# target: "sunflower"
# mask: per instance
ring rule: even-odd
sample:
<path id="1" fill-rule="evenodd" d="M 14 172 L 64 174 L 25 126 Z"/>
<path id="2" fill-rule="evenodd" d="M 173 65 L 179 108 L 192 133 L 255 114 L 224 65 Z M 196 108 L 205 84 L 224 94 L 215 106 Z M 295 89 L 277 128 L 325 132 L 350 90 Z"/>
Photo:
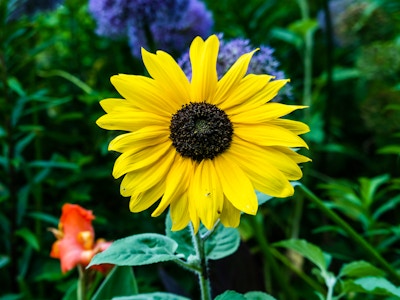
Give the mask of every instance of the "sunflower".
<path id="1" fill-rule="evenodd" d="M 157 51 L 155 55 L 142 49 L 143 62 L 151 78 L 143 76 L 121 74 L 111 77 L 111 82 L 124 99 L 106 99 L 99 102 L 106 113 L 96 121 L 103 129 L 128 131 L 109 142 L 109 150 L 120 152 L 113 169 L 114 178 L 124 176 L 119 189 L 123 196 L 130 197 L 130 211 L 139 212 L 147 209 L 160 200 L 152 216 L 160 216 L 169 205 L 173 230 L 181 230 L 191 222 L 196 233 L 201 221 L 207 229 L 211 229 L 218 219 L 227 227 L 239 226 L 241 212 L 253 215 L 257 213 L 258 203 L 255 190 L 276 197 L 289 197 L 295 192 L 289 181 L 301 179 L 302 172 L 298 164 L 310 160 L 292 149 L 300 147 L 309 147 L 299 135 L 309 131 L 309 127 L 301 122 L 280 118 L 292 112 L 305 107 L 269 102 L 289 80 L 272 80 L 273 76 L 245 74 L 254 51 L 241 56 L 219 81 L 216 66 L 219 44 L 218 36 L 213 35 L 206 40 L 196 37 L 190 46 L 190 57 L 192 68 L 192 77 L 190 81 L 172 57 L 164 51 Z"/>

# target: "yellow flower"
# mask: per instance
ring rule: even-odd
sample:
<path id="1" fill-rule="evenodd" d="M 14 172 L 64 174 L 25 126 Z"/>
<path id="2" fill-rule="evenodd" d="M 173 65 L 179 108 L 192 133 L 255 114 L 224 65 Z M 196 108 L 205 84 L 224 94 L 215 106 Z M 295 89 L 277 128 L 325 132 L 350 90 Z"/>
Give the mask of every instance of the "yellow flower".
<path id="1" fill-rule="evenodd" d="M 191 221 L 197 233 L 200 221 L 210 230 L 219 218 L 224 226 L 235 227 L 239 225 L 241 212 L 253 215 L 257 213 L 258 205 L 255 190 L 276 197 L 286 197 L 292 195 L 294 191 L 290 181 L 299 179 L 303 176 L 298 164 L 310 160 L 291 149 L 308 145 L 298 136 L 309 131 L 309 127 L 301 122 L 279 118 L 304 107 L 270 102 L 288 80 L 272 80 L 273 76 L 246 74 L 248 65 L 254 52 L 243 54 L 219 81 L 215 67 L 220 43 L 215 34 L 204 41 L 199 37 L 195 38 L 190 48 L 190 58 L 192 66 L 192 78 L 190 82 L 176 62 L 170 55 L 162 51 L 152 54 L 142 48 L 142 55 L 145 66 L 151 77 L 121 74 L 111 77 L 112 83 L 124 99 L 106 99 L 99 102 L 107 114 L 97 119 L 97 124 L 104 129 L 129 131 L 111 141 L 108 149 L 122 153 L 115 162 L 113 176 L 118 178 L 124 175 L 120 190 L 123 196 L 130 197 L 130 210 L 135 213 L 145 210 L 161 199 L 152 216 L 160 216 L 169 205 L 172 222 L 172 230 L 182 230 Z"/>

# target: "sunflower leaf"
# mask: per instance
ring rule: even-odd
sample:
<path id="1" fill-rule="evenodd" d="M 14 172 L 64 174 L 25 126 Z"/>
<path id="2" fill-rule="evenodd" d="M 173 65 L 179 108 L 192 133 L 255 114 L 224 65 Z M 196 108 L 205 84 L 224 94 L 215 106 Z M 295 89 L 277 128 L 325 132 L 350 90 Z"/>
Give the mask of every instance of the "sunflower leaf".
<path id="1" fill-rule="evenodd" d="M 95 255 L 88 266 L 88 267 L 101 264 L 112 264 L 120 266 L 137 266 L 151 264 L 161 262 L 176 260 L 178 258 L 174 255 L 179 245 L 175 241 L 170 238 L 163 235 L 151 233 L 145 233 L 131 236 L 114 241 L 109 248 L 102 252 Z"/>
<path id="2" fill-rule="evenodd" d="M 238 230 L 235 228 L 226 228 L 221 224 L 215 228 L 214 231 L 209 238 L 205 240 L 205 251 L 208 259 L 212 259 L 215 260 L 223 258 L 232 254 L 238 249 L 240 242 L 240 236 Z M 202 234 L 207 230 L 202 226 L 202 231 L 201 229 Z"/>
<path id="3" fill-rule="evenodd" d="M 147 293 L 130 296 L 114 297 L 113 300 L 189 300 L 189 298 L 169 293 L 163 292 L 155 292 L 153 293 Z"/>

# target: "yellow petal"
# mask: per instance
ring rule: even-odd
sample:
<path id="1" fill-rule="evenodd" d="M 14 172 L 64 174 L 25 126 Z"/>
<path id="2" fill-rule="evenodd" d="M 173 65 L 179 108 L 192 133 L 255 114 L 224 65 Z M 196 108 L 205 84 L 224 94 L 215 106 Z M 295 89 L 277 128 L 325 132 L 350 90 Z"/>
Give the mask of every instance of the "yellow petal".
<path id="1" fill-rule="evenodd" d="M 225 111 L 229 115 L 233 115 L 238 113 L 243 112 L 242 103 L 247 103 L 251 99 L 255 97 L 260 93 L 273 77 L 269 75 L 260 75 L 250 74 L 246 76 L 239 82 L 237 87 L 230 92 L 228 96 L 223 102 L 218 105 L 218 107 Z"/>
<path id="2" fill-rule="evenodd" d="M 188 197 L 187 193 L 182 193 L 184 194 L 180 197 L 179 197 L 172 202 L 170 206 L 170 213 L 172 222 L 172 226 L 171 230 L 174 231 L 178 231 L 183 229 L 187 226 L 190 221 L 190 217 L 188 209 Z"/>
<path id="3" fill-rule="evenodd" d="M 189 102 L 190 96 L 190 84 L 185 74 L 173 58 L 167 53 L 163 51 L 157 51 L 155 55 L 142 48 L 142 58 L 147 70 L 152 78 L 162 87 L 166 97 L 168 93 L 168 100 L 173 103 L 175 107 L 180 108 L 182 104 Z"/>
<path id="4" fill-rule="evenodd" d="M 245 54 L 244 54 L 236 61 L 222 78 L 218 81 L 216 94 L 215 95 L 211 102 L 212 104 L 217 105 L 221 104 L 227 99 L 234 89 L 238 87 L 239 83 L 243 78 L 247 72 L 248 66 L 253 55 L 256 50 Z"/>
<path id="5" fill-rule="evenodd" d="M 118 136 L 111 141 L 107 150 L 120 152 L 133 151 L 140 151 L 151 146 L 164 143 L 168 141 L 169 139 L 167 132 L 163 133 L 158 131 L 153 131 L 148 134 L 153 136 L 151 138 L 147 137 L 147 139 L 143 139 L 139 142 L 137 133 L 133 132 L 122 134 Z"/>
<path id="6" fill-rule="evenodd" d="M 124 144 L 125 140 L 132 144 L 132 148 L 128 150 L 136 151 L 135 149 L 139 150 L 145 148 L 141 146 L 148 143 L 152 145 L 156 144 L 160 144 L 167 137 L 169 137 L 170 132 L 168 127 L 162 126 L 149 126 L 140 129 L 133 132 L 127 133 L 117 137 L 112 141 L 108 147 L 109 150 L 113 150 L 118 151 L 119 147 L 124 147 L 124 145 L 120 145 L 120 143 Z M 155 140 L 158 143 L 154 143 Z"/>
<path id="7" fill-rule="evenodd" d="M 309 126 L 304 123 L 297 121 L 285 119 L 275 119 L 268 122 L 271 124 L 283 127 L 289 130 L 297 135 L 303 134 L 309 132 L 310 130 Z"/>
<path id="8" fill-rule="evenodd" d="M 158 184 L 156 185 L 155 185 L 151 188 L 150 189 L 143 192 L 134 193 L 131 197 L 129 205 L 130 211 L 136 213 L 134 212 L 139 212 L 143 211 L 147 209 L 155 203 L 161 197 L 164 190 L 164 185 L 162 184 Z"/>
<path id="9" fill-rule="evenodd" d="M 274 98 L 278 93 L 278 91 L 290 80 L 286 79 L 282 79 L 280 80 L 275 80 L 271 81 L 266 85 L 264 86 L 262 90 L 249 99 L 243 103 L 241 107 L 237 107 L 237 111 L 233 111 L 228 113 L 234 114 L 245 111 L 253 109 L 262 105 L 268 102 Z"/>
<path id="10" fill-rule="evenodd" d="M 181 197 L 182 194 L 186 193 L 191 177 L 193 170 L 193 164 L 191 160 L 186 158 L 182 158 L 180 155 L 176 155 L 175 161 L 174 161 L 166 179 L 166 188 L 164 194 L 160 203 L 156 209 L 152 214 L 153 217 L 156 217 L 163 213 L 168 206 L 172 202 L 177 198 Z"/>
<path id="11" fill-rule="evenodd" d="M 101 99 L 100 104 L 101 106 L 105 112 L 110 113 L 114 110 L 119 111 L 125 111 L 131 109 L 138 109 L 133 104 L 129 102 L 124 99 L 110 98 L 102 100 Z"/>
<path id="12" fill-rule="evenodd" d="M 152 146 L 138 152 L 134 151 L 128 151 L 123 153 L 119 156 L 115 162 L 112 175 L 113 174 L 114 178 L 118 178 L 124 174 L 141 169 L 157 161 L 161 161 L 165 157 L 168 152 L 175 152 L 175 149 L 171 149 L 172 147 L 171 142 L 166 142 L 159 145 Z"/>
<path id="13" fill-rule="evenodd" d="M 221 223 L 226 227 L 238 227 L 240 222 L 241 211 L 236 208 L 232 205 L 230 201 L 225 198 L 224 201 L 223 210 L 220 217 Z"/>
<path id="14" fill-rule="evenodd" d="M 199 165 L 196 169 L 194 175 L 190 188 L 189 201 L 194 203 L 197 213 L 197 214 L 204 225 L 207 229 L 211 230 L 222 212 L 223 206 L 223 194 L 217 174 L 213 164 L 211 160 L 207 159 L 201 161 Z"/>
<path id="15" fill-rule="evenodd" d="M 294 161 L 297 163 L 301 163 L 313 161 L 311 159 L 298 153 L 295 151 L 289 148 L 281 147 L 272 147 L 275 149 L 283 153 L 289 157 Z"/>
<path id="16" fill-rule="evenodd" d="M 256 215 L 258 207 L 257 197 L 256 196 L 253 185 L 241 168 L 236 164 L 233 156 L 227 156 L 225 154 L 215 157 L 213 161 L 225 196 L 232 204 L 235 208 L 248 214 Z"/>
<path id="17" fill-rule="evenodd" d="M 219 41 L 216 35 L 212 35 L 204 42 L 200 37 L 196 37 L 193 41 L 190 48 L 190 59 L 192 67 L 191 94 L 190 100 L 193 102 L 200 102 L 207 101 L 212 98 L 215 92 L 218 80 L 216 68 L 216 64 L 219 46 Z"/>
<path id="18" fill-rule="evenodd" d="M 239 124 L 235 124 L 234 131 L 234 135 L 236 135 L 240 138 L 249 142 L 252 143 L 264 146 L 275 146 L 298 147 L 304 147 L 308 149 L 308 145 L 298 136 L 292 132 L 286 129 L 279 126 L 272 125 L 268 124 L 254 125 L 247 125 L 243 126 Z"/>
<path id="19" fill-rule="evenodd" d="M 259 151 L 252 151 L 253 156 L 247 154 L 248 152 L 243 152 L 243 147 L 238 146 L 240 141 L 232 143 L 230 148 L 225 154 L 226 156 L 230 156 L 240 167 L 246 174 L 251 181 L 255 189 L 270 196 L 279 197 L 287 197 L 293 195 L 294 190 L 285 175 L 265 159 L 262 155 L 258 155 Z M 252 149 L 251 144 L 247 143 L 240 146 L 245 145 L 245 149 Z"/>
<path id="20" fill-rule="evenodd" d="M 120 188 L 121 195 L 125 197 L 129 196 L 133 194 L 143 192 L 149 189 L 158 184 L 165 186 L 164 179 L 167 175 L 170 169 L 176 154 L 174 151 L 169 151 L 164 159 L 151 165 L 139 170 L 132 172 L 127 173 L 124 177 L 121 183 Z"/>
<path id="21" fill-rule="evenodd" d="M 306 108 L 306 106 L 285 105 L 285 104 L 271 102 L 250 110 L 244 111 L 234 115 L 229 115 L 229 119 L 234 123 L 255 123 L 255 124 L 263 122 L 272 120 L 286 115 L 298 109 Z"/>
<path id="22" fill-rule="evenodd" d="M 244 141 L 235 145 L 235 151 L 246 154 L 246 156 L 256 159 L 260 164 L 266 162 L 272 165 L 276 168 L 283 173 L 287 180 L 299 180 L 302 176 L 302 172 L 300 168 L 297 164 L 291 157 L 287 155 L 287 152 L 279 151 L 279 147 L 264 147 L 252 145 Z"/>
<path id="23" fill-rule="evenodd" d="M 110 130 L 135 131 L 147 126 L 163 126 L 168 129 L 170 122 L 170 118 L 156 114 L 148 112 L 136 111 L 131 110 L 131 111 L 118 112 L 114 112 L 106 114 L 99 118 L 96 122 L 99 127 Z"/>
<path id="24" fill-rule="evenodd" d="M 117 90 L 128 102 L 142 110 L 155 113 L 161 115 L 169 117 L 181 107 L 175 105 L 166 99 L 162 89 L 156 81 L 150 78 L 142 76 L 134 75 L 119 74 L 111 77 L 111 81 Z"/>

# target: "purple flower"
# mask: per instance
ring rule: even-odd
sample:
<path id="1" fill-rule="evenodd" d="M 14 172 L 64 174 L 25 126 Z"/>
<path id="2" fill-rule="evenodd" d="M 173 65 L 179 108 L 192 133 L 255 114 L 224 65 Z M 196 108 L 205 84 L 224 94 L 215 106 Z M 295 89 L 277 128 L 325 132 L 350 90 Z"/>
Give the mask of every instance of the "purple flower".
<path id="1" fill-rule="evenodd" d="M 96 31 L 98 35 L 114 38 L 126 37 L 131 48 L 132 54 L 138 58 L 140 55 L 140 48 L 142 47 L 152 51 L 159 49 L 179 53 L 186 48 L 195 36 L 201 36 L 204 38 L 210 34 L 213 23 L 211 14 L 206 8 L 204 4 L 198 0 L 118 0 L 114 1 L 108 0 L 89 0 L 89 10 L 97 22 L 97 27 Z"/>
<path id="2" fill-rule="evenodd" d="M 236 38 L 229 41 L 223 40 L 223 35 L 219 33 L 220 45 L 217 61 L 217 72 L 220 79 L 240 56 L 246 53 L 251 52 L 254 48 L 248 39 Z M 257 74 L 266 74 L 275 76 L 275 79 L 286 79 L 284 71 L 279 70 L 280 63 L 273 57 L 274 49 L 267 46 L 260 46 L 258 51 L 254 54 L 248 68 L 248 73 Z M 188 78 L 191 78 L 191 68 L 190 64 L 189 53 L 185 53 L 180 58 L 178 62 Z M 286 85 L 281 94 L 291 98 L 291 90 L 290 85 Z M 280 100 L 278 95 L 278 100 Z"/>

